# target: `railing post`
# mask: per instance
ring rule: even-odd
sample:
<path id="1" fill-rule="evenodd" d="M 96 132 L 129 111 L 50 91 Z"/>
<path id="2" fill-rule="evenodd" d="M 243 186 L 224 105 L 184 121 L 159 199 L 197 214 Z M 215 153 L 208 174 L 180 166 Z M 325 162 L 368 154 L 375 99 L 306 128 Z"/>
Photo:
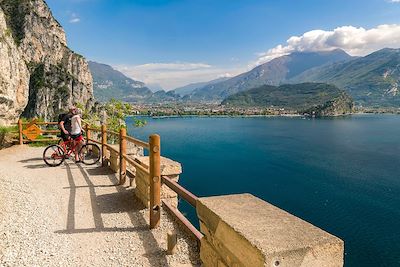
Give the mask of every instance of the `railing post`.
<path id="1" fill-rule="evenodd" d="M 119 138 L 119 171 L 120 181 L 120 185 L 122 185 L 125 183 L 126 179 L 126 161 L 124 157 L 124 156 L 126 153 L 126 141 L 127 143 L 125 136 L 126 138 L 126 128 L 122 128 L 120 129 Z"/>
<path id="2" fill-rule="evenodd" d="M 104 166 L 105 154 L 106 147 L 107 141 L 107 129 L 105 124 L 102 124 L 101 127 L 101 138 L 102 146 L 101 150 L 102 154 L 102 166 Z"/>
<path id="3" fill-rule="evenodd" d="M 87 123 L 85 126 L 86 136 L 87 142 L 89 142 L 91 138 L 91 133 L 89 127 L 89 126 Z"/>
<path id="4" fill-rule="evenodd" d="M 150 228 L 152 229 L 158 227 L 160 222 L 161 205 L 160 198 L 161 175 L 160 166 L 160 136 L 155 134 L 154 134 L 149 137 L 150 151 L 149 155 L 150 163 Z"/>
<path id="5" fill-rule="evenodd" d="M 23 138 L 22 129 L 23 131 L 22 121 L 20 118 L 18 121 L 19 137 L 19 145 L 23 145 Z"/>

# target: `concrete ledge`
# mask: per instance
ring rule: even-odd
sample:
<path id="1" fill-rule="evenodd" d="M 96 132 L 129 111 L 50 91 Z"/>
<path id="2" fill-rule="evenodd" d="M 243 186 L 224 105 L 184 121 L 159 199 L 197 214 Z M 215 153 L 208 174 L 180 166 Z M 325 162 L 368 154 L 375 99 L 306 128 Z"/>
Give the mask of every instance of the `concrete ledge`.
<path id="1" fill-rule="evenodd" d="M 283 267 L 290 266 L 315 266 L 324 267 L 343 266 L 344 242 L 338 238 L 260 199 L 249 194 L 233 195 L 199 198 L 197 204 L 197 211 L 200 221 L 201 231 L 205 236 L 201 243 L 201 257 L 205 266 L 240 266 L 279 266 Z"/>

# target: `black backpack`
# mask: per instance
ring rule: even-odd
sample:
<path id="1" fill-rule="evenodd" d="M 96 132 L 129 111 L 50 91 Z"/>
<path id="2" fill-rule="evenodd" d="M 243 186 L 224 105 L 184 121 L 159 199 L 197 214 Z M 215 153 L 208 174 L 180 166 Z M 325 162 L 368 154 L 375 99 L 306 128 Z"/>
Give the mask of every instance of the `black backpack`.
<path id="1" fill-rule="evenodd" d="M 60 123 L 67 114 L 68 113 L 61 113 L 63 114 L 59 114 L 58 117 L 58 125 Z"/>

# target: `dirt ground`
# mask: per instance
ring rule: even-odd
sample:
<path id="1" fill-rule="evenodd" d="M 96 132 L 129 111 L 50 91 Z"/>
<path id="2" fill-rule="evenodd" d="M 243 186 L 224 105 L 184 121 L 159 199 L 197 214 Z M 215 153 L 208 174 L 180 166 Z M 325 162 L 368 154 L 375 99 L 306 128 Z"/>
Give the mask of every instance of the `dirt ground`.
<path id="1" fill-rule="evenodd" d="M 106 167 L 78 165 L 69 160 L 60 166 L 55 168 L 47 167 L 42 159 L 43 148 L 35 148 L 24 145 L 0 150 L 0 266 L 196 266 L 200 265 L 197 242 L 185 234 L 177 223 L 163 211 L 160 228 L 150 231 L 148 227 L 148 212 L 133 194 L 133 188 L 126 186 L 116 186 L 118 177 Z M 167 230 L 176 230 L 178 234 L 178 246 L 177 253 L 171 256 L 166 254 Z"/>

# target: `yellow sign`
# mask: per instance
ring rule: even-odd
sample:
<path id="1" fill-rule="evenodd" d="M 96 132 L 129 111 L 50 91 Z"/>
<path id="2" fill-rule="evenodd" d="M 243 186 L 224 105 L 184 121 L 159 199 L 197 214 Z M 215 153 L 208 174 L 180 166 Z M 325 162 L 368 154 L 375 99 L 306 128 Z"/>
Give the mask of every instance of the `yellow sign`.
<path id="1" fill-rule="evenodd" d="M 22 132 L 30 141 L 35 140 L 40 134 L 41 136 L 42 130 L 35 124 L 30 124 L 32 125 L 28 125 L 28 127 L 24 130 Z"/>

